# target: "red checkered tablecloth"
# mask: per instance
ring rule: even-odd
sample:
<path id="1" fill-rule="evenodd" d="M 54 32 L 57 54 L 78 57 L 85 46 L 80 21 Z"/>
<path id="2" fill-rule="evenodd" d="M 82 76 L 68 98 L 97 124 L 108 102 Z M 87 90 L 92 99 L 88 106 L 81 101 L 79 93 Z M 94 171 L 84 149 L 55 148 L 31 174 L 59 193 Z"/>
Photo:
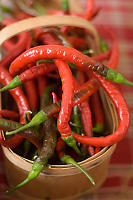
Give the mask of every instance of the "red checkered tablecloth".
<path id="1" fill-rule="evenodd" d="M 97 193 L 91 195 L 87 194 L 81 197 L 77 200 L 89 200 L 87 199 L 96 200 L 133 200 L 133 88 L 126 86 L 121 85 L 120 89 L 125 97 L 130 109 L 131 115 L 131 125 L 128 132 L 127 136 L 118 144 L 115 152 L 112 157 L 111 162 L 109 167 L 108 176 L 102 187 L 101 187 Z M 96 5 L 101 7 L 102 9 L 98 16 L 94 21 L 95 24 L 103 24 L 107 25 L 115 32 L 119 42 L 120 58 L 119 65 L 117 69 L 126 76 L 129 80 L 133 81 L 133 22 L 133 0 L 96 0 Z M 5 196 L 3 192 L 7 187 L 6 180 L 4 174 L 4 169 L 3 164 L 2 153 L 0 149 L 0 200 L 5 200 L 10 198 Z"/>

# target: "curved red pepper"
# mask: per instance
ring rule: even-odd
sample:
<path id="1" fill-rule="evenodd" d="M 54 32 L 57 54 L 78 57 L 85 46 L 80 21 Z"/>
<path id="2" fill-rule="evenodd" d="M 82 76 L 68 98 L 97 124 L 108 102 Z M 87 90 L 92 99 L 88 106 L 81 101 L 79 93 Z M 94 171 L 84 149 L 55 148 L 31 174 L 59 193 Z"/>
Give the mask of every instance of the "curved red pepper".
<path id="1" fill-rule="evenodd" d="M 61 105 L 61 109 L 59 113 L 58 122 L 57 120 L 57 125 L 62 137 L 67 137 L 72 135 L 72 132 L 68 124 L 68 120 L 69 121 L 72 108 L 72 106 L 74 95 L 74 87 L 73 83 L 72 74 L 71 70 L 70 70 L 68 65 L 64 62 L 60 60 L 56 60 L 54 61 L 59 71 L 60 76 L 62 81 L 62 89 L 63 91 Z"/>
<path id="2" fill-rule="evenodd" d="M 37 87 L 40 98 L 41 97 L 44 91 L 44 90 L 46 87 L 48 83 L 47 84 L 47 80 L 45 76 L 39 76 L 37 79 Z"/>
<path id="3" fill-rule="evenodd" d="M 19 117 L 19 114 L 17 112 L 10 110 L 3 109 L 1 110 L 0 111 L 0 115 L 5 116 L 3 117 L 7 117 L 13 120 L 16 119 L 20 118 Z"/>
<path id="4" fill-rule="evenodd" d="M 18 35 L 18 39 L 16 43 L 12 42 L 12 40 L 8 40 L 4 42 L 3 46 L 8 50 L 8 54 L 2 59 L 1 63 L 3 66 L 7 67 L 7 61 L 9 65 L 13 60 L 14 59 L 21 53 L 24 52 L 27 48 L 27 42 L 32 40 L 30 39 L 32 38 L 29 32 L 25 32 L 23 33 L 22 33 Z M 16 22 L 16 20 L 11 18 L 6 18 L 8 19 L 4 19 L 2 22 L 3 25 L 7 26 L 15 22 Z M 6 66 L 5 65 L 6 62 Z"/>
<path id="5" fill-rule="evenodd" d="M 10 91 L 11 95 L 12 95 L 16 102 L 19 110 L 20 116 L 20 122 L 24 124 L 25 122 L 25 112 L 29 110 L 30 110 L 30 108 L 27 100 L 24 94 L 20 88 L 19 87 L 11 90 Z M 1 143 L 5 146 L 9 146 L 8 147 L 10 146 L 10 148 L 18 146 L 22 141 L 23 139 L 22 137 L 18 135 L 14 135 L 12 138 L 7 141 L 6 140 Z M 0 69 L 0 81 L 1 83 L 2 81 L 3 85 L 7 85 L 8 83 L 12 81 L 12 77 L 11 76 L 7 70 L 1 66 Z"/>
<path id="6" fill-rule="evenodd" d="M 31 79 L 33 80 L 29 80 L 24 83 L 24 86 L 26 93 L 27 98 L 31 109 L 35 111 L 36 111 L 38 107 L 38 102 L 39 104 L 38 99 L 38 94 L 36 85 L 35 80 Z"/>
<path id="7" fill-rule="evenodd" d="M 102 107 L 102 103 L 101 102 L 98 91 L 96 92 L 92 95 L 90 99 L 91 101 L 91 106 L 94 119 L 94 126 L 93 131 L 96 132 L 103 132 L 104 128 L 104 115 Z"/>
<path id="8" fill-rule="evenodd" d="M 90 57 L 84 55 L 78 51 L 73 48 L 63 46 L 59 45 L 41 45 L 43 46 L 38 46 L 30 49 L 23 53 L 19 56 L 12 62 L 10 67 L 9 70 L 11 74 L 15 74 L 22 70 L 26 69 L 27 65 L 28 64 L 32 62 L 36 61 L 40 59 L 61 59 L 65 61 L 68 61 L 78 66 L 79 69 L 87 71 L 89 70 L 87 69 L 92 67 L 92 69 L 95 65 L 99 64 L 99 66 L 103 66 L 103 65 Z"/>
<path id="9" fill-rule="evenodd" d="M 110 135 L 109 135 L 105 137 L 95 137 L 91 138 L 86 136 L 81 136 L 74 133 L 73 135 L 76 140 L 81 143 L 91 145 L 98 147 L 103 146 L 108 146 L 118 142 L 125 136 L 129 127 L 130 121 L 130 116 L 127 104 L 121 93 L 119 91 L 110 81 L 105 79 L 99 75 L 93 72 L 93 74 L 98 80 L 107 93 L 109 95 L 117 110 L 119 119 L 119 125 L 116 131 Z"/>

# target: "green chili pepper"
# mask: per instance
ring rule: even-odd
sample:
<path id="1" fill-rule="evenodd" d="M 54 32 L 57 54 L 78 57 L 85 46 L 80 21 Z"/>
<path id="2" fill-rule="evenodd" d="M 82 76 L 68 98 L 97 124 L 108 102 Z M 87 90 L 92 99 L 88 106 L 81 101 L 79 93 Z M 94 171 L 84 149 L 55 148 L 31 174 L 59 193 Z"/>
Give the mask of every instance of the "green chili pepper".
<path id="1" fill-rule="evenodd" d="M 9 194 L 13 192 L 17 189 L 26 184 L 35 178 L 43 171 L 47 164 L 48 160 L 53 154 L 56 146 L 57 138 L 56 129 L 56 125 L 55 121 L 52 117 L 48 119 L 43 123 L 43 129 L 45 133 L 45 137 L 44 135 L 42 150 L 41 148 L 40 154 L 36 159 L 33 164 L 32 169 L 29 174 L 27 178 L 21 183 L 9 190 L 8 193 Z M 45 102 L 43 98 L 44 104 L 45 105 L 41 105 L 41 109 L 49 104 L 49 93 L 50 95 L 49 89 L 52 89 L 49 87 L 44 91 L 45 95 L 43 97 L 45 96 Z"/>
<path id="2" fill-rule="evenodd" d="M 38 176 L 41 171 L 43 171 L 44 167 L 44 164 L 40 165 L 40 163 L 36 162 L 35 161 L 32 167 L 32 169 L 27 178 L 27 180 L 26 178 L 23 182 L 12 188 L 8 191 L 7 190 L 7 194 L 11 194 L 13 192 L 17 189 L 26 184 Z"/>
<path id="3" fill-rule="evenodd" d="M 62 0 L 62 10 L 67 11 L 69 11 L 69 1 L 67 0 Z"/>
<path id="4" fill-rule="evenodd" d="M 106 42 L 104 41 L 106 40 L 101 39 L 100 43 L 100 47 L 103 54 L 104 53 L 108 50 L 108 46 Z"/>
<path id="5" fill-rule="evenodd" d="M 59 112 L 60 110 L 61 102 L 59 99 L 59 101 L 53 104 L 46 106 L 44 110 L 39 111 L 32 119 L 28 124 L 24 125 L 18 129 L 10 132 L 6 132 L 6 135 L 10 135 L 15 134 L 28 128 L 34 127 L 39 125 L 48 119 L 48 117 L 52 116 L 54 114 Z M 83 95 L 91 89 L 92 88 L 88 86 L 88 87 L 85 88 L 74 95 L 74 101 L 76 101 L 81 98 L 82 98 Z"/>
<path id="6" fill-rule="evenodd" d="M 66 164 L 71 164 L 80 169 L 87 177 L 94 186 L 95 184 L 95 183 L 92 177 L 78 164 L 71 156 L 67 155 L 63 155 L 61 158 L 61 161 Z"/>
<path id="7" fill-rule="evenodd" d="M 92 128 L 92 131 L 96 133 L 100 133 L 104 131 L 104 127 L 103 124 L 97 123 L 95 127 Z"/>
<path id="8" fill-rule="evenodd" d="M 47 12 L 46 11 L 43 5 L 37 1 L 36 2 L 35 0 L 33 5 L 35 9 L 38 13 L 39 15 L 43 15 Z"/>
<path id="9" fill-rule="evenodd" d="M 16 76 L 15 77 L 8 85 L 7 85 L 0 89 L 0 93 L 1 92 L 15 88 L 22 85 L 22 84 L 18 75 Z"/>
<path id="10" fill-rule="evenodd" d="M 16 130 L 10 132 L 6 132 L 6 135 L 11 135 L 19 132 L 24 130 L 28 128 L 34 127 L 39 125 L 45 121 L 47 120 L 47 116 L 45 112 L 42 110 L 38 112 L 32 119 L 28 124 L 24 125 Z"/>
<path id="11" fill-rule="evenodd" d="M 113 69 L 112 68 L 108 68 L 108 72 L 106 78 L 113 81 L 117 83 L 126 84 L 132 86 L 133 86 L 133 82 L 131 82 L 126 79 L 119 73 Z"/>
<path id="12" fill-rule="evenodd" d="M 31 147 L 31 142 L 29 140 L 25 140 L 24 143 L 24 152 L 23 157 L 26 157 L 27 156 L 29 151 Z"/>
<path id="13" fill-rule="evenodd" d="M 73 133 L 71 136 L 63 137 L 60 138 L 64 141 L 65 141 L 66 144 L 75 150 L 75 152 L 79 155 L 81 155 L 81 153 L 77 145 L 76 141 L 73 136 Z"/>
<path id="14" fill-rule="evenodd" d="M 0 15 L 0 24 L 2 22 L 3 18 L 3 17 L 4 16 Z"/>
<path id="15" fill-rule="evenodd" d="M 14 11 L 10 10 L 12 9 L 4 5 L 0 5 L 0 10 L 7 13 L 12 13 Z"/>

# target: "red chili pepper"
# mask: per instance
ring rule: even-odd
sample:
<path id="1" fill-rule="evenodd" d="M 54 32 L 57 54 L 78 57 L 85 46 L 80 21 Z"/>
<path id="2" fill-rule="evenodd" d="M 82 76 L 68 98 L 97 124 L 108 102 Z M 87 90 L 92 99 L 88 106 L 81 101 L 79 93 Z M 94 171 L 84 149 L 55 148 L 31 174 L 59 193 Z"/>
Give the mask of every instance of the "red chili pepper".
<path id="1" fill-rule="evenodd" d="M 54 91 L 53 93 L 52 91 L 53 103 L 56 103 L 58 101 L 57 96 Z M 58 114 L 55 114 L 54 117 L 57 118 L 58 116 Z"/>
<path id="2" fill-rule="evenodd" d="M 8 54 L 3 57 L 2 61 L 0 61 L 0 65 L 4 66 L 2 67 L 7 67 L 13 60 L 23 52 L 26 50 L 26 46 L 28 39 L 29 41 L 31 37 L 29 32 L 25 32 L 19 35 L 20 38 L 17 43 L 8 53 Z"/>
<path id="3" fill-rule="evenodd" d="M 98 147 L 103 146 L 108 146 L 118 142 L 125 136 L 129 127 L 130 121 L 130 116 L 127 104 L 121 93 L 119 91 L 110 81 L 105 79 L 99 75 L 93 72 L 93 74 L 98 80 L 107 93 L 109 95 L 117 110 L 119 119 L 119 125 L 116 131 L 110 135 L 109 135 L 105 137 L 95 137 L 91 138 L 86 136 L 81 136 L 74 133 L 73 135 L 76 140 L 81 143 L 91 145 Z"/>
<path id="4" fill-rule="evenodd" d="M 9 70 L 11 74 L 15 74 L 19 72 L 19 71 L 23 69 L 23 70 L 26 69 L 28 63 L 34 62 L 40 59 L 60 59 L 71 62 L 72 63 L 78 66 L 79 69 L 83 70 L 88 71 L 88 69 L 95 68 L 95 65 L 98 69 L 98 64 L 103 70 L 103 64 L 99 63 L 91 58 L 81 53 L 73 48 L 57 45 L 45 45 L 41 46 L 38 46 L 30 49 L 23 53 L 12 62 L 10 67 Z"/>
<path id="5" fill-rule="evenodd" d="M 15 12 L 13 13 L 16 19 L 17 18 L 19 20 L 25 19 L 28 18 L 33 17 L 31 14 L 25 13 L 21 11 L 16 12 L 18 11 Z"/>
<path id="6" fill-rule="evenodd" d="M 24 84 L 24 86 L 26 93 L 29 103 L 31 109 L 35 111 L 37 110 L 38 106 L 38 96 L 36 84 L 34 80 L 32 79 L 33 80 L 26 81 Z"/>
<path id="7" fill-rule="evenodd" d="M 94 13 L 94 0 L 88 0 L 87 2 L 85 15 L 84 16 L 85 19 L 90 20 L 92 17 Z"/>
<path id="8" fill-rule="evenodd" d="M 133 83 L 125 79 L 121 74 L 114 70 L 108 67 L 103 64 L 98 62 L 90 57 L 87 56 L 72 48 L 58 45 L 45 45 L 43 46 L 38 46 L 30 49 L 23 53 L 13 61 L 11 65 L 9 70 L 11 74 L 15 74 L 19 72 L 19 71 L 23 69 L 24 70 L 29 63 L 34 62 L 40 59 L 61 59 L 65 61 L 68 61 L 78 66 L 79 70 L 83 70 L 88 72 L 90 70 L 96 71 L 97 73 L 106 78 L 115 82 L 120 83 L 129 84 L 127 85 L 133 86 Z"/>
<path id="9" fill-rule="evenodd" d="M 57 96 L 54 91 L 53 93 L 52 91 L 53 103 L 56 103 L 58 101 Z"/>
<path id="10" fill-rule="evenodd" d="M 14 134 L 24 130 L 27 128 L 28 128 L 39 125 L 40 124 L 46 120 L 48 118 L 54 114 L 59 112 L 60 110 L 60 106 L 61 102 L 59 101 L 54 104 L 52 104 L 49 106 L 45 107 L 44 111 L 42 110 L 37 113 L 29 123 L 25 125 L 21 128 L 14 131 L 7 133 L 9 134 L 5 133 L 8 135 Z M 77 105 L 85 100 L 86 100 L 87 97 L 91 95 L 99 88 L 99 84 L 98 84 L 97 80 L 93 79 L 91 79 L 81 86 L 74 95 L 74 97 L 73 106 Z M 70 137 L 70 143 L 72 141 Z"/>
<path id="11" fill-rule="evenodd" d="M 56 60 L 54 61 L 59 71 L 60 76 L 62 81 L 62 89 L 63 91 L 62 96 L 61 109 L 59 115 L 58 122 L 57 120 L 57 125 L 62 137 L 66 137 L 71 136 L 71 130 L 68 124 L 68 120 L 69 121 L 72 108 L 72 104 L 74 96 L 74 87 L 73 83 L 72 74 L 70 70 L 68 65 L 64 62 L 59 60 Z"/>
<path id="12" fill-rule="evenodd" d="M 78 104 L 79 109 L 81 113 L 82 124 L 84 129 L 84 132 L 86 136 L 92 137 L 92 118 L 91 111 L 89 106 L 88 99 L 87 100 L 83 102 L 80 104 Z M 82 72 L 78 72 L 79 80 L 80 80 L 80 84 L 83 84 L 85 82 L 85 78 L 83 73 Z M 94 149 L 91 145 L 90 147 L 89 145 L 88 150 L 91 156 L 94 155 Z"/>
<path id="13" fill-rule="evenodd" d="M 47 80 L 45 76 L 39 76 L 37 79 L 37 85 L 39 96 L 41 97 L 43 93 L 45 88 L 46 88 L 47 84 Z"/>
<path id="14" fill-rule="evenodd" d="M 65 15 L 67 13 L 65 11 L 61 10 L 52 10 L 48 11 L 48 14 L 53 15 Z"/>
<path id="15" fill-rule="evenodd" d="M 22 73 L 18 76 L 15 77 L 9 84 L 4 87 L 0 89 L 1 92 L 7 90 L 12 89 L 23 84 L 24 83 L 29 80 L 34 79 L 42 75 L 46 75 L 49 72 L 51 72 L 55 70 L 56 68 L 55 64 L 51 63 L 44 63 L 40 64 L 36 66 L 34 66 L 28 69 Z M 40 87 L 42 87 L 41 85 Z"/>
<path id="16" fill-rule="evenodd" d="M 94 119 L 94 126 L 93 131 L 95 132 L 99 132 L 97 133 L 102 132 L 103 132 L 104 128 L 104 115 L 101 102 L 98 92 L 96 92 L 91 96 L 90 100 L 91 98 L 91 106 Z"/>
<path id="17" fill-rule="evenodd" d="M 100 152 L 101 149 L 98 147 L 96 147 L 95 150 L 95 154 L 99 152 Z"/>
<path id="18" fill-rule="evenodd" d="M 73 47 L 77 49 L 82 49 L 87 48 L 88 45 L 86 39 L 80 37 L 70 36 L 68 37 L 70 41 L 71 42 Z"/>
<path id="19" fill-rule="evenodd" d="M 87 100 L 78 105 L 78 107 L 80 111 L 81 115 L 82 123 L 84 130 L 85 135 L 90 136 L 92 136 L 92 126 L 91 111 L 89 107 L 88 100 L 87 98 Z M 80 82 L 81 85 L 84 83 L 85 79 L 83 74 L 81 73 L 83 72 L 78 72 L 78 75 Z M 76 84 L 79 88 L 79 84 L 77 83 Z"/>
<path id="20" fill-rule="evenodd" d="M 13 120 L 16 119 L 20 118 L 19 117 L 19 114 L 17 112 L 10 110 L 3 109 L 1 110 L 0 111 L 0 115 L 5 116 L 3 117 L 7 117 Z"/>
<path id="21" fill-rule="evenodd" d="M 43 44 L 47 44 L 60 45 L 61 43 L 59 39 L 55 39 L 54 37 L 55 36 L 51 34 L 53 33 L 45 32 L 41 32 L 40 31 L 39 36 L 40 41 L 43 41 Z"/>
<path id="22" fill-rule="evenodd" d="M 102 61 L 110 57 L 111 54 L 113 49 L 111 50 L 109 50 L 106 52 L 96 56 L 93 56 L 92 58 L 99 61 Z M 110 65 L 109 64 L 109 66 L 110 66 Z"/>
<path id="23" fill-rule="evenodd" d="M 87 82 L 80 86 L 80 88 L 75 90 L 75 93 L 78 93 L 79 97 L 75 96 L 78 97 L 74 99 L 73 106 L 80 104 L 82 102 L 83 102 L 96 91 L 97 91 L 98 87 L 99 89 L 99 85 L 97 81 L 98 80 L 92 79 L 88 81 Z M 81 92 L 81 96 L 80 94 Z M 82 95 L 83 94 L 85 95 Z"/>
<path id="24" fill-rule="evenodd" d="M 66 149 L 66 145 L 65 142 L 60 138 L 62 137 L 59 137 L 57 143 L 56 147 L 56 151 L 58 155 L 59 159 L 60 158 L 63 156 Z"/>
<path id="25" fill-rule="evenodd" d="M 106 28 L 107 30 L 107 31 L 111 37 L 113 41 L 112 47 L 111 54 L 110 58 L 107 64 L 108 66 L 114 69 L 116 69 L 117 65 L 118 67 L 119 58 L 119 54 L 118 41 L 115 35 L 111 30 Z"/>
<path id="26" fill-rule="evenodd" d="M 25 32 L 20 34 L 19 33 L 17 41 L 14 42 L 13 43 L 12 38 L 4 42 L 3 46 L 9 51 L 8 57 L 9 57 L 8 59 L 12 59 L 10 57 L 11 57 L 15 54 L 17 54 L 17 56 L 28 48 L 27 45 L 27 41 L 29 44 L 29 40 L 31 44 L 31 42 L 32 38 L 30 34 L 28 33 L 30 32 Z M 11 18 L 6 18 L 8 19 L 4 19 L 2 22 L 3 25 L 7 26 L 15 22 L 16 22 L 16 20 Z M 14 52 L 12 51 L 18 51 L 16 53 Z M 7 57 L 6 55 L 5 58 L 6 60 L 7 58 Z M 11 63 L 12 60 L 10 60 Z M 19 53 L 17 53 L 18 52 L 19 50 Z"/>
<path id="27" fill-rule="evenodd" d="M 10 92 L 15 100 L 18 106 L 19 111 L 20 115 L 20 121 L 21 123 L 25 123 L 25 112 L 29 110 L 30 110 L 30 108 L 28 104 L 28 102 L 25 96 L 24 95 L 24 94 L 20 88 L 16 88 L 10 91 Z M 24 139 L 19 135 L 14 135 L 12 138 L 7 141 L 3 141 L 3 143 L 4 145 L 9 147 L 10 145 L 10 148 L 18 146 L 22 141 Z M 2 82 L 4 86 L 5 85 L 12 81 L 12 78 L 10 74 L 9 73 L 5 68 L 1 67 L 0 70 L 0 82 Z"/>

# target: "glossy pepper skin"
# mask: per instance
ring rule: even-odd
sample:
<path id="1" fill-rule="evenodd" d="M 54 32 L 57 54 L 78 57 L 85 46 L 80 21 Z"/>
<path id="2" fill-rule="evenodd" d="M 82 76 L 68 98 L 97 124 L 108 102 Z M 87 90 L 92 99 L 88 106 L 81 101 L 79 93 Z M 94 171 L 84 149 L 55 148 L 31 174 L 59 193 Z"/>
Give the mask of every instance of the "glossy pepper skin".
<path id="1" fill-rule="evenodd" d="M 58 118 L 57 123 L 58 131 L 59 129 L 62 138 L 68 145 L 69 146 L 73 148 L 78 154 L 80 154 L 80 150 L 78 148 L 76 144 L 76 141 L 74 140 L 70 126 L 69 127 L 68 122 L 70 119 L 71 112 L 72 108 L 72 104 L 74 96 L 74 85 L 71 71 L 68 65 L 68 64 L 63 61 L 59 60 L 56 60 L 54 61 L 59 71 L 60 76 L 62 81 L 62 89 L 63 91 L 62 96 L 61 107 Z"/>
<path id="2" fill-rule="evenodd" d="M 108 146 L 116 143 L 120 141 L 126 134 L 129 127 L 130 121 L 130 116 L 127 104 L 124 98 L 120 92 L 109 80 L 105 80 L 104 78 L 97 74 L 93 72 L 93 77 L 94 75 L 105 90 L 111 99 L 115 106 L 116 107 L 119 119 L 119 124 L 117 130 L 113 133 L 112 134 L 105 137 L 97 137 L 89 138 L 85 136 L 83 136 L 83 137 L 76 134 L 74 134 L 74 138 L 79 142 L 85 144 L 90 144 L 97 147 L 104 146 Z"/>
<path id="3" fill-rule="evenodd" d="M 29 69 L 28 69 L 19 75 L 15 76 L 11 82 L 7 85 L 4 87 L 0 89 L 0 92 L 4 92 L 3 91 L 15 88 L 18 86 L 19 86 L 28 81 L 36 78 L 39 78 L 39 76 L 44 75 L 45 75 L 49 72 L 51 72 L 55 70 L 56 68 L 56 66 L 52 63 L 41 63 L 43 64 L 36 65 L 32 67 Z"/>
<path id="4" fill-rule="evenodd" d="M 97 61 L 88 56 L 84 55 L 78 51 L 70 47 L 68 47 L 57 45 L 43 45 L 41 46 L 37 46 L 28 50 L 27 51 L 23 53 L 12 62 L 10 67 L 9 70 L 11 74 L 14 74 L 19 73 L 20 70 L 25 70 L 27 65 L 32 62 L 36 61 L 40 59 L 61 59 L 65 61 L 67 61 L 76 65 L 77 65 L 78 69 L 84 71 L 88 72 L 88 70 L 91 70 L 96 72 L 107 79 L 111 80 L 117 83 L 121 83 L 131 85 L 129 86 L 133 86 L 133 83 L 127 80 L 119 73 L 113 69 L 112 69 Z"/>
<path id="5" fill-rule="evenodd" d="M 28 128 L 32 127 L 37 126 L 45 121 L 51 116 L 54 114 L 59 112 L 60 110 L 61 101 L 59 101 L 55 103 L 45 107 L 46 108 L 42 110 L 37 113 L 28 124 L 24 125 L 23 127 L 18 130 L 11 132 L 5 133 L 8 135 L 14 134 L 27 128 Z M 99 87 L 99 85 L 97 81 L 93 79 L 91 80 L 90 80 L 84 84 L 78 89 L 75 91 L 78 92 L 74 94 L 74 98 L 73 105 L 74 106 L 82 102 L 89 96 L 93 94 Z"/>
<path id="6" fill-rule="evenodd" d="M 24 124 L 25 122 L 25 112 L 29 110 L 30 110 L 30 109 L 27 99 L 24 94 L 20 87 L 16 88 L 10 91 L 10 92 L 17 104 L 19 110 L 20 118 L 20 123 Z M 8 83 L 12 81 L 12 76 L 10 74 L 4 67 L 0 66 L 0 81 L 3 85 L 7 85 Z M 11 148 L 13 148 L 19 145 L 23 140 L 23 138 L 19 135 L 17 135 L 7 141 L 3 141 L 3 143 L 6 147 L 6 145 Z"/>
<path id="7" fill-rule="evenodd" d="M 31 50 L 28 50 L 19 56 L 12 62 L 10 67 L 9 70 L 11 74 L 15 74 L 19 72 L 21 69 L 25 70 L 27 65 L 28 64 L 35 61 L 43 59 L 62 59 L 65 61 L 67 61 L 77 65 L 80 70 L 84 70 L 86 71 L 89 69 L 91 69 L 98 72 L 99 73 L 104 76 L 106 76 L 108 70 L 106 69 L 109 69 L 102 64 L 103 63 L 98 63 L 97 61 L 92 59 L 92 58 L 85 55 L 84 55 L 78 51 L 73 48 L 59 45 L 41 45 L 43 46 L 39 46 L 29 49 Z"/>

